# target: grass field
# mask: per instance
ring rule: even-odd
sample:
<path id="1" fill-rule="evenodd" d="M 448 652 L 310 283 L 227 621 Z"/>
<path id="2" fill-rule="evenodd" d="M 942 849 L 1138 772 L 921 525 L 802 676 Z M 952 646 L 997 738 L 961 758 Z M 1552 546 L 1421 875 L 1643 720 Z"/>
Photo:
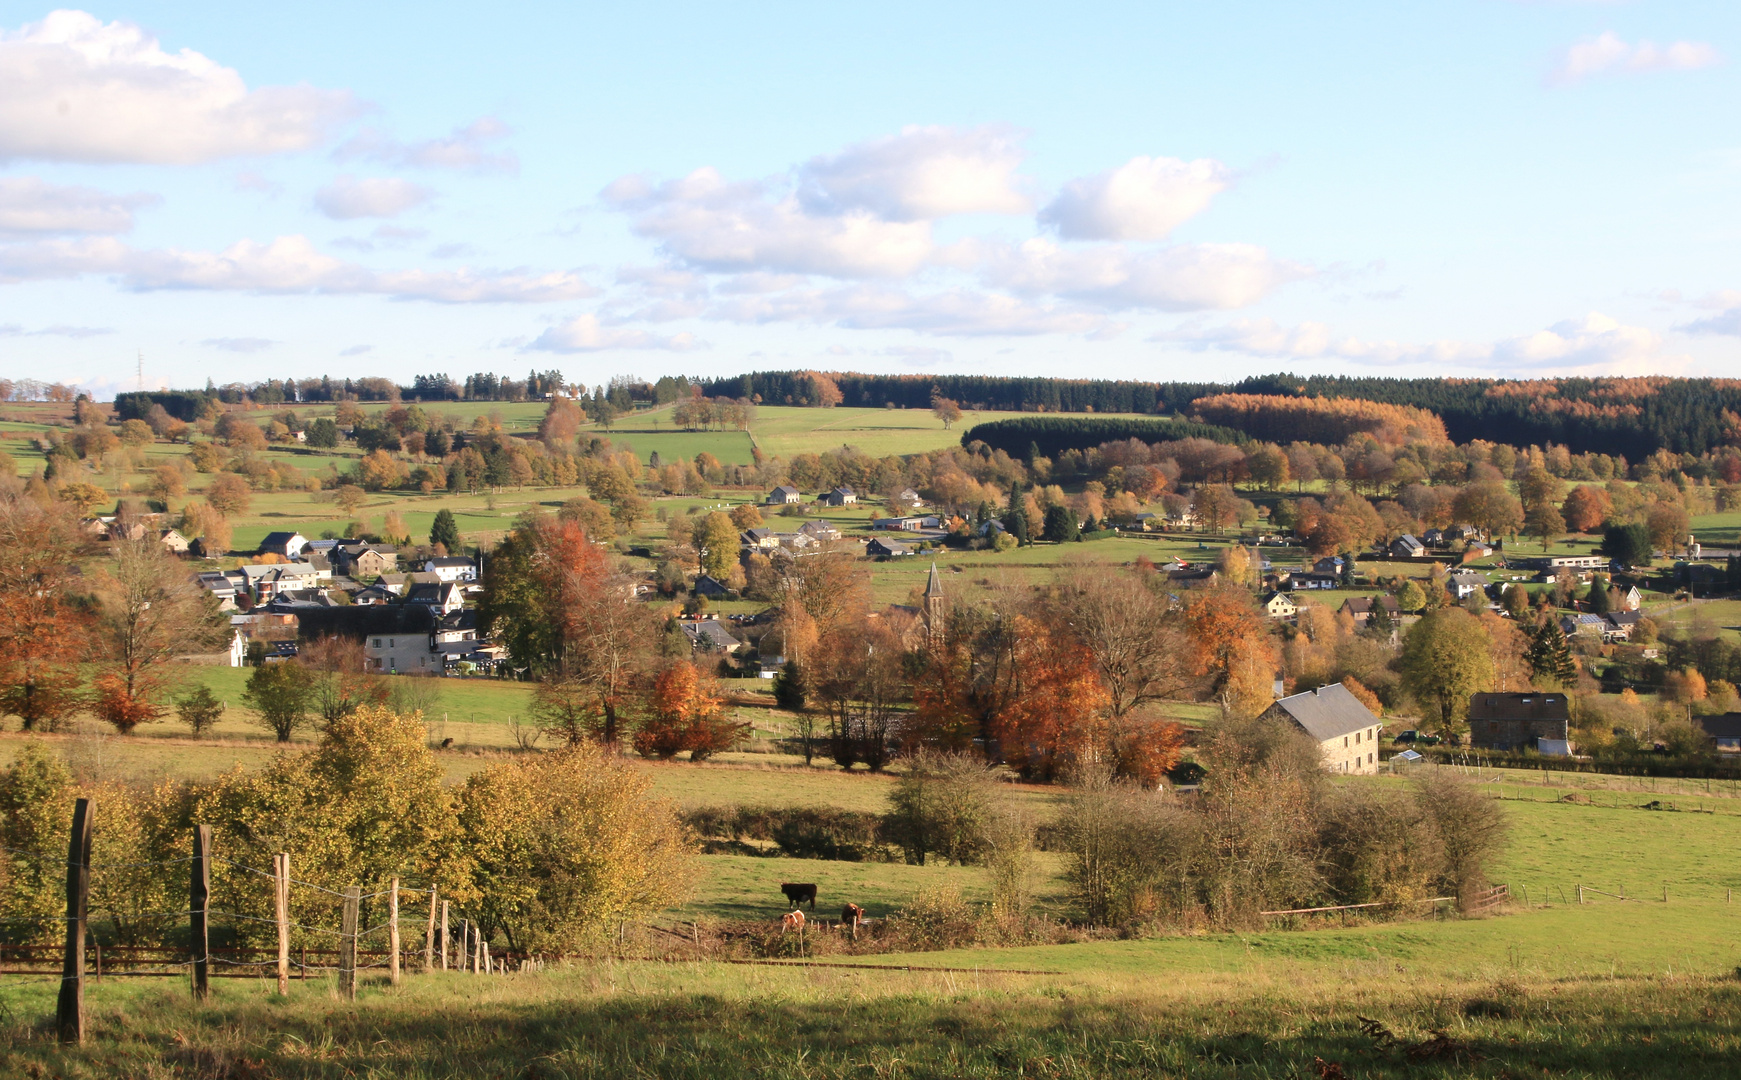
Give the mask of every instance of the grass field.
<path id="1" fill-rule="evenodd" d="M 397 989 L 368 974 L 358 1003 L 340 1002 L 325 979 L 296 984 L 285 1002 L 255 979 L 217 980 L 210 1003 L 193 1005 L 181 981 L 109 979 L 87 987 L 92 1038 L 81 1050 L 52 1045 L 53 981 L 0 975 L 0 1075 L 70 1077 L 698 1077 L 1313 1077 L 1330 1061 L 1351 1077 L 1713 1077 L 1733 1075 L 1741 1060 L 1741 911 L 1725 899 L 1741 882 L 1741 792 L 1684 780 L 1652 793 L 1637 778 L 1557 777 L 1508 769 L 1470 775 L 1503 800 L 1512 838 L 1493 875 L 1530 900 L 1497 917 L 1380 922 L 1329 917 L 1316 928 L 842 958 L 862 967 L 742 967 L 716 963 L 645 963 L 600 956 L 514 977 L 416 976 Z M 695 896 L 661 920 L 770 920 L 782 909 L 779 881 L 817 882 L 819 914 L 849 898 L 884 917 L 924 890 L 953 886 L 973 901 L 987 893 L 980 869 L 702 855 Z M 889 778 L 739 763 L 716 765 L 646 764 L 656 791 L 687 806 L 753 801 L 880 810 Z M 1042 854 L 1035 889 L 1040 912 L 1069 911 L 1059 857 Z M 1396 1035 L 1395 1046 L 1362 1035 L 1359 1017 L 1372 1017 Z M 1630 897 L 1571 904 L 1579 884 Z M 1025 789 L 1043 814 L 1059 791 Z M 1672 801 L 1678 812 L 1639 809 L 1650 800 Z M 1561 801 L 1575 789 L 1589 804 Z"/>
<path id="2" fill-rule="evenodd" d="M 0 980 L 0 1072 L 20 1077 L 680 1077 L 684 1078 L 1037 1077 L 1673 1077 L 1684 1080 L 1732 1076 L 1741 1057 L 1741 984 L 1732 976 L 1736 918 L 1671 907 L 1653 917 L 1646 933 L 1616 932 L 1612 908 L 1589 906 L 1488 919 L 1323 931 L 1085 944 L 881 958 L 892 970 L 635 963 L 602 958 L 525 976 L 416 975 L 397 989 L 369 980 L 355 1005 L 338 1000 L 324 979 L 295 984 L 285 1001 L 255 980 L 217 980 L 209 1003 L 195 1005 L 175 980 L 106 980 L 87 989 L 90 1038 L 84 1047 L 60 1050 L 52 1042 L 53 983 Z M 1379 1042 L 1361 1030 L 1366 1016 L 1394 1035 L 1394 1043 Z M 901 970 L 906 965 L 965 968 L 960 973 Z M 1058 974 L 1003 974 L 1001 968 Z"/>

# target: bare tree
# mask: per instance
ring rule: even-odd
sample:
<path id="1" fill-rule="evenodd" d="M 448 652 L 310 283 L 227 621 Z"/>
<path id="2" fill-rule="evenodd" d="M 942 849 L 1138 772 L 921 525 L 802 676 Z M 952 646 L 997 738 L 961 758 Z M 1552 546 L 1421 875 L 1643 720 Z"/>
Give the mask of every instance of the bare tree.
<path id="1" fill-rule="evenodd" d="M 1189 682 L 1187 634 L 1164 589 L 1136 572 L 1114 574 L 1101 567 L 1078 566 L 1062 574 L 1054 598 L 1055 616 L 1067 623 L 1093 655 L 1100 678 L 1110 696 L 1112 716 L 1121 718 L 1143 704 L 1181 695 Z"/>
<path id="2" fill-rule="evenodd" d="M 635 579 L 619 571 L 607 574 L 597 586 L 571 590 L 576 602 L 570 616 L 570 628 L 556 681 L 591 694 L 591 707 L 602 720 L 597 733 L 608 744 L 619 740 L 623 710 L 654 652 L 655 627 L 650 611 L 634 595 Z M 551 707 L 559 697 L 567 701 L 569 694 L 552 691 Z M 574 702 L 568 701 L 563 715 L 572 718 Z M 544 721 L 548 727 L 551 713 L 546 707 Z M 564 721 L 566 739 L 573 727 Z"/>
<path id="3" fill-rule="evenodd" d="M 389 692 L 384 677 L 367 672 L 363 642 L 359 638 L 331 634 L 303 645 L 296 661 L 310 673 L 310 684 L 314 702 L 324 720 L 331 721 L 349 715 L 362 706 L 383 704 L 388 700 Z"/>
<path id="4" fill-rule="evenodd" d="M 167 682 L 161 667 L 177 655 L 207 651 L 222 642 L 224 628 L 214 596 L 192 580 L 183 563 L 171 556 L 149 531 L 137 539 L 118 539 L 113 542 L 113 561 L 98 578 L 96 592 L 99 602 L 98 639 L 108 664 L 96 680 L 97 712 L 124 734 L 140 723 L 160 718 L 168 709 L 161 699 Z"/>

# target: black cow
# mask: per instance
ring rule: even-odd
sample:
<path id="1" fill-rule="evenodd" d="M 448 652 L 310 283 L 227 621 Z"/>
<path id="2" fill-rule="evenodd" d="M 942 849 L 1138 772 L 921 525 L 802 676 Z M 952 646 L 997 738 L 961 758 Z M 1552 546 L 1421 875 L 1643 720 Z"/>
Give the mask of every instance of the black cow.
<path id="1" fill-rule="evenodd" d="M 785 895 L 790 906 L 795 909 L 802 907 L 805 902 L 809 903 L 814 913 L 817 895 L 817 886 L 813 883 L 780 883 L 780 889 Z"/>

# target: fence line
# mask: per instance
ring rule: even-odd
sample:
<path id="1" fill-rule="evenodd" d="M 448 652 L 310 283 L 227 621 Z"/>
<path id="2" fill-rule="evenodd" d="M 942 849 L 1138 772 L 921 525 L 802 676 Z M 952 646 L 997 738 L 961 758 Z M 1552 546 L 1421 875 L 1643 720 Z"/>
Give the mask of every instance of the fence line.
<path id="1" fill-rule="evenodd" d="M 275 854 L 271 873 L 213 853 L 211 826 L 195 824 L 190 857 L 99 864 L 92 857 L 95 805 L 84 798 L 76 800 L 67 856 L 61 861 L 30 850 L 0 847 L 0 853 L 29 860 L 41 867 L 66 867 L 66 914 L 2 919 L 0 926 L 65 926 L 64 945 L 0 944 L 0 964 L 10 959 L 16 966 L 0 967 L 0 976 L 36 976 L 25 982 L 60 983 L 56 1025 L 62 1043 L 82 1043 L 85 1033 L 84 989 L 88 977 L 177 977 L 188 974 L 195 999 L 207 997 L 210 977 L 256 978 L 275 965 L 279 992 L 288 995 L 291 971 L 305 981 L 310 971 L 338 972 L 342 992 L 354 1000 L 358 971 L 386 970 L 392 983 L 400 982 L 404 957 L 399 923 L 401 894 L 430 895 L 430 910 L 424 946 L 424 971 L 432 971 L 438 894 L 434 884 L 416 888 L 393 876 L 387 887 L 364 894 L 356 884 L 339 891 L 290 877 L 288 854 Z M 189 867 L 189 906 L 181 909 L 140 913 L 88 906 L 92 876 L 106 871 L 185 865 Z M 270 919 L 211 907 L 211 865 L 215 862 L 272 881 L 276 918 Z M 189 946 L 110 946 L 110 968 L 104 970 L 102 945 L 88 936 L 91 918 L 113 920 L 116 925 L 171 918 L 189 919 Z M 336 931 L 289 920 L 290 886 L 294 885 L 342 899 L 342 928 Z M 264 947 L 211 947 L 211 918 L 275 926 L 277 956 L 259 961 L 249 957 L 270 952 Z M 470 920 L 461 920 L 460 970 L 476 973 L 506 972 L 511 957 L 492 958 L 487 941 Z M 291 931 L 337 938 L 335 950 L 299 948 L 296 960 L 291 960 Z M 388 897 L 388 920 L 359 927 L 361 903 Z M 440 901 L 442 970 L 446 970 L 449 947 L 448 901 Z M 386 931 L 390 948 L 386 951 L 359 949 L 362 940 Z M 62 953 L 60 974 L 31 965 L 52 963 L 55 951 Z M 326 956 L 336 957 L 336 965 L 317 963 Z"/>

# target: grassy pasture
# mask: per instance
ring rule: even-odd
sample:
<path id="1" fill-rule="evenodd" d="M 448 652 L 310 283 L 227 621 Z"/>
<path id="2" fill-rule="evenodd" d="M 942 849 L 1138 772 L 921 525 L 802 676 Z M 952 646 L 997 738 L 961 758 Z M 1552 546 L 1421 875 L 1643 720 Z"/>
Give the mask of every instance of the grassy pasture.
<path id="1" fill-rule="evenodd" d="M 1 1072 L 15 1076 L 104 1077 L 681 1077 L 685 1078 L 1004 1077 L 1300 1077 L 1321 1075 L 1316 1061 L 1335 1063 L 1338 1075 L 1381 1078 L 1672 1077 L 1682 1080 L 1732 1076 L 1741 1053 L 1741 985 L 1732 977 L 1734 917 L 1727 940 L 1707 935 L 1692 908 L 1665 911 L 1644 935 L 1616 933 L 1608 910 L 1590 907 L 1470 921 L 1329 931 L 1309 935 L 1255 934 L 885 957 L 885 964 L 968 968 L 963 972 L 633 963 L 600 957 L 537 974 L 487 978 L 456 974 L 418 975 L 396 989 L 367 977 L 357 1004 L 340 1002 L 326 979 L 294 984 L 286 1001 L 256 980 L 216 980 L 210 1001 L 196 1006 L 176 980 L 107 980 L 87 988 L 90 1039 L 82 1048 L 58 1049 L 52 1042 L 53 983 L 0 980 Z M 1374 1017 L 1399 1040 L 1390 1047 L 1361 1034 L 1358 1017 Z M 1440 1054 L 1418 1050 L 1435 1030 L 1444 1034 Z M 1056 975 L 1002 974 L 998 968 L 1055 971 Z"/>

